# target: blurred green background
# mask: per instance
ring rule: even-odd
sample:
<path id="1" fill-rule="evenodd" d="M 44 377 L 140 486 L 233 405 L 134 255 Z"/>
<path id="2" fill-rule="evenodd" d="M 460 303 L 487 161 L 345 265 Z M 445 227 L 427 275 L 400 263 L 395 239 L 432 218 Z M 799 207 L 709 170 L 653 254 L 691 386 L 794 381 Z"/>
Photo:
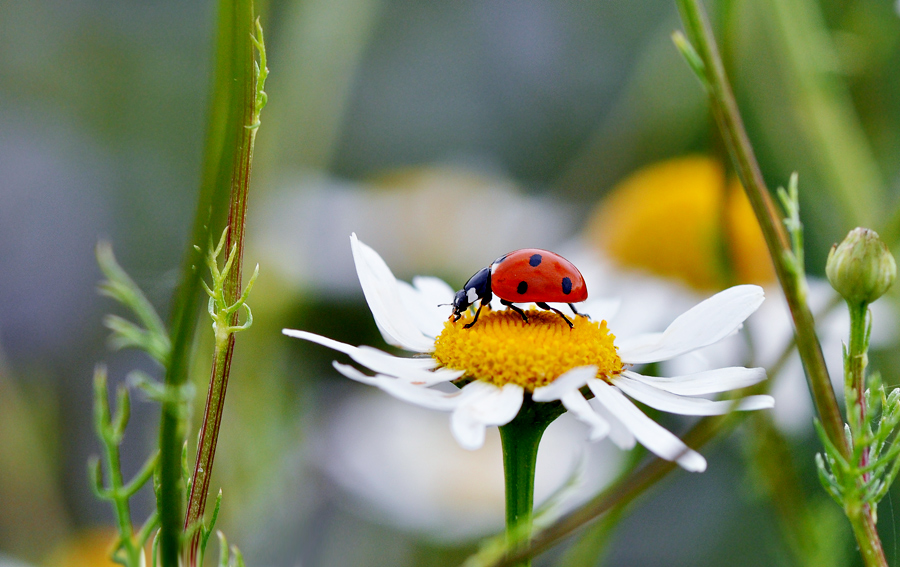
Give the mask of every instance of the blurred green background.
<path id="1" fill-rule="evenodd" d="M 450 538 L 391 522 L 353 497 L 329 471 L 334 416 L 362 389 L 335 375 L 330 353 L 280 336 L 281 327 L 302 328 L 355 344 L 383 345 L 355 280 L 347 239 L 352 230 L 379 251 L 400 278 L 436 273 L 456 286 L 505 250 L 529 246 L 555 248 L 577 236 L 598 199 L 626 175 L 657 160 L 693 153 L 724 156 L 701 89 L 669 39 L 680 23 L 670 0 L 594 1 L 491 0 L 451 2 L 400 0 L 278 0 L 260 5 L 272 71 L 256 149 L 246 259 L 260 264 L 261 277 L 251 298 L 257 323 L 239 338 L 212 487 L 226 491 L 220 525 L 252 565 L 438 565 L 459 563 L 478 543 L 472 535 Z M 142 353 L 109 351 L 100 317 L 119 308 L 95 293 L 100 274 L 92 255 L 97 239 L 111 240 L 120 262 L 165 314 L 191 222 L 203 148 L 215 7 L 209 2 L 122 0 L 43 0 L 0 4 L 0 553 L 38 565 L 73 565 L 111 540 L 112 512 L 89 491 L 84 463 L 101 449 L 91 428 L 91 376 L 95 363 L 106 362 L 114 384 L 136 368 L 158 377 L 159 369 Z M 828 247 L 858 223 L 881 229 L 896 251 L 896 205 L 900 144 L 900 18 L 890 0 L 734 0 L 708 3 L 730 75 L 766 178 L 773 188 L 799 170 L 809 272 L 822 275 Z M 739 443 L 732 439 L 704 450 L 713 466 L 701 476 L 679 472 L 641 500 L 614 534 L 608 565 L 790 565 L 768 501 L 760 495 Z M 127 476 L 156 445 L 157 405 L 144 399 L 135 404 L 123 456 Z M 811 431 L 791 440 L 806 491 L 821 498 L 811 459 L 817 443 Z M 898 558 L 891 499 L 882 504 L 881 527 L 889 560 Z M 197 360 L 197 415 L 202 411 L 210 338 L 203 334 Z M 837 521 L 834 546 L 854 561 L 850 531 Z M 153 499 L 147 491 L 133 503 L 136 519 L 150 514 Z M 895 367 L 881 367 L 886 383 L 897 383 Z M 538 564 L 552 564 L 561 554 L 553 551 Z"/>

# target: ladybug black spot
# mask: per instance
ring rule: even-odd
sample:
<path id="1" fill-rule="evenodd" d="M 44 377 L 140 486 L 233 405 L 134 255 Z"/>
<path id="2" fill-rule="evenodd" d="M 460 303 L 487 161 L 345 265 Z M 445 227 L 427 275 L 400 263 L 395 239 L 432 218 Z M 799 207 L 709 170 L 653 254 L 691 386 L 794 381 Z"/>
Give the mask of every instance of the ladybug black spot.
<path id="1" fill-rule="evenodd" d="M 536 267 L 540 264 L 542 260 L 542 256 L 539 254 L 534 254 L 530 257 L 529 261 L 529 265 L 532 267 Z"/>
<path id="2" fill-rule="evenodd" d="M 526 281 L 520 281 L 517 287 L 517 293 L 521 295 L 526 293 L 528 288 L 528 285 Z"/>
<path id="3" fill-rule="evenodd" d="M 562 290 L 565 295 L 567 295 L 571 293 L 572 289 L 572 283 L 570 278 L 565 276 L 562 280 Z"/>

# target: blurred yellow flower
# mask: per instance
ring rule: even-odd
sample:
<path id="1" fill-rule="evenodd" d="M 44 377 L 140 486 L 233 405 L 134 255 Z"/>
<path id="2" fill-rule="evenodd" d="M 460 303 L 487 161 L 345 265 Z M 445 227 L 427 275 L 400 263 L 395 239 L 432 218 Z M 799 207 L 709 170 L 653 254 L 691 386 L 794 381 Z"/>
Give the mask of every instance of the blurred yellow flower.
<path id="1" fill-rule="evenodd" d="M 716 160 L 703 156 L 689 156 L 657 163 L 636 172 L 618 184 L 597 207 L 588 222 L 587 239 L 621 265 L 650 272 L 659 276 L 678 279 L 699 291 L 714 290 L 739 283 L 772 284 L 775 278 L 763 237 L 746 196 L 737 179 L 727 183 L 723 166 Z"/>
<path id="2" fill-rule="evenodd" d="M 118 536 L 118 532 L 113 527 L 97 527 L 80 531 L 55 546 L 44 563 L 48 567 L 102 567 L 119 565 L 110 559 L 110 551 Z M 149 564 L 149 545 L 145 552 Z"/>

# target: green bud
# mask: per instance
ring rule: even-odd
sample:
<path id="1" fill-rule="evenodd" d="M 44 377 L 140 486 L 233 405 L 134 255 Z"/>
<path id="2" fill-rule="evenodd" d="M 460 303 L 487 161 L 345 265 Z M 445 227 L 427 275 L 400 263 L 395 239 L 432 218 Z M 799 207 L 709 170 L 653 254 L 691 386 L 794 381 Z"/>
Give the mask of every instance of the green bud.
<path id="1" fill-rule="evenodd" d="M 832 246 L 826 265 L 826 274 L 833 288 L 841 294 L 849 304 L 871 304 L 888 290 L 896 276 L 896 264 L 894 258 L 875 231 L 863 228 L 856 228 L 839 244 Z"/>

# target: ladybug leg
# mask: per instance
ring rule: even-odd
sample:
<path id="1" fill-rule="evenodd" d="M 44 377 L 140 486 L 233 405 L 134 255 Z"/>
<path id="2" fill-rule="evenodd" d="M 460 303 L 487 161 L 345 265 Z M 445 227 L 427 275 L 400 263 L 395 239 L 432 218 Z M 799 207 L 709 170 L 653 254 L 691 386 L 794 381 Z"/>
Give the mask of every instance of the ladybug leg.
<path id="1" fill-rule="evenodd" d="M 528 322 L 528 318 L 524 311 L 520 308 L 514 305 L 510 302 L 504 299 L 501 299 L 501 304 L 513 310 L 519 314 L 526 323 Z"/>
<path id="2" fill-rule="evenodd" d="M 581 313 L 575 308 L 574 304 L 570 303 L 566 304 L 568 305 L 576 316 L 582 316 L 587 318 L 590 319 L 589 315 L 585 313 Z"/>
<path id="3" fill-rule="evenodd" d="M 476 323 L 481 310 L 484 305 L 485 304 L 481 303 L 476 311 L 475 317 L 474 317 L 473 321 L 469 323 L 464 325 L 465 330 L 466 329 L 470 328 Z"/>
<path id="4" fill-rule="evenodd" d="M 536 305 L 542 309 L 549 310 L 553 311 L 562 317 L 566 322 L 570 328 L 574 327 L 573 323 L 559 310 L 550 306 L 544 302 L 536 302 Z"/>

